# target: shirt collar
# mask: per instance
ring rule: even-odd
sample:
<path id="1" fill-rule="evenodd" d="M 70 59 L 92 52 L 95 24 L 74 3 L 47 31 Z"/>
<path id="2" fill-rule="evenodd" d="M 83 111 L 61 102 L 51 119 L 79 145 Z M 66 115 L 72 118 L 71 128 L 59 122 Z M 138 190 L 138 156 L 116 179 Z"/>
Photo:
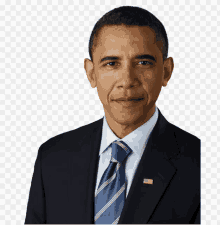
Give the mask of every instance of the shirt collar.
<path id="1" fill-rule="evenodd" d="M 157 121 L 158 117 L 158 111 L 157 107 L 155 107 L 155 111 L 152 117 L 145 123 L 132 132 L 121 139 L 116 136 L 111 129 L 108 124 L 105 116 L 104 115 L 102 133 L 102 137 L 99 155 L 101 155 L 107 148 L 111 143 L 117 140 L 121 140 L 125 142 L 133 151 L 133 152 L 138 154 L 141 150 L 141 147 L 143 147 L 145 142 L 149 136 Z"/>

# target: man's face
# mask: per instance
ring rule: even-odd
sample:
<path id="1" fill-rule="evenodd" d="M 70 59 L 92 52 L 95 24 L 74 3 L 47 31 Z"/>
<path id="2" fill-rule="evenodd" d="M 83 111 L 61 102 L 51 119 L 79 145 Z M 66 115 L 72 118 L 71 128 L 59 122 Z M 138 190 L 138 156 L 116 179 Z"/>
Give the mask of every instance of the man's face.
<path id="1" fill-rule="evenodd" d="M 116 25 L 109 26 L 104 26 L 99 32 L 93 52 L 93 62 L 85 58 L 85 67 L 87 75 L 92 87 L 97 87 L 99 97 L 103 105 L 106 117 L 114 120 L 114 121 L 123 125 L 133 124 L 146 120 L 147 114 L 149 117 L 149 112 L 154 113 L 155 107 L 155 103 L 159 95 L 162 86 L 165 86 L 170 78 L 172 71 L 172 58 L 169 58 L 167 62 L 168 68 L 164 66 L 162 53 L 161 50 L 162 43 L 156 43 L 156 37 L 154 31 L 148 27 Z"/>

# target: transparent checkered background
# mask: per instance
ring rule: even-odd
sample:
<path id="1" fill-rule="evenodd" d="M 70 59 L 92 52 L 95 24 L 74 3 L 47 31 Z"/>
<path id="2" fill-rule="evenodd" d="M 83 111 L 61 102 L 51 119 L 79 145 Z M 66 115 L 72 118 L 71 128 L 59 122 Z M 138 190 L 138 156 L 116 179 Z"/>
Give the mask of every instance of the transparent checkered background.
<path id="1" fill-rule="evenodd" d="M 158 100 L 157 105 L 168 121 L 200 138 L 202 142 L 201 167 L 202 167 L 201 186 L 202 211 L 201 216 L 202 224 L 220 224 L 216 215 L 220 214 L 218 197 L 220 193 L 218 184 L 219 179 L 217 163 L 220 157 L 218 139 L 219 121 L 220 117 L 217 117 L 219 106 L 220 89 L 219 72 L 220 42 L 218 38 L 220 34 L 220 20 L 218 16 L 220 8 L 217 4 L 217 0 L 207 1 L 192 0 L 184 1 L 128 0 L 124 1 L 120 0 L 103 1 L 84 1 L 80 0 L 68 1 L 47 0 L 35 1 L 21 1 L 0 0 L 0 7 L 0 127 L 0 224 L 23 224 L 25 219 L 30 187 L 36 158 L 39 146 L 48 139 L 58 134 L 75 129 L 99 119 L 105 114 L 96 90 L 91 87 L 85 73 L 83 63 L 85 57 L 89 58 L 88 49 L 88 43 L 91 31 L 96 21 L 109 10 L 122 5 L 130 5 L 143 7 L 153 13 L 164 25 L 167 31 L 170 45 L 168 56 L 174 57 L 174 71 L 168 86 L 162 89 Z"/>

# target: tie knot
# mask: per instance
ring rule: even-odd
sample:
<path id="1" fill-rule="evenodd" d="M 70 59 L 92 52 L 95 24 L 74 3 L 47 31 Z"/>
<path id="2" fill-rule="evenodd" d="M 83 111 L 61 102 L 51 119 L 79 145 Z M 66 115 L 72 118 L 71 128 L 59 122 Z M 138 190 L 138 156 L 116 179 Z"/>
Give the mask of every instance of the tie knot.
<path id="1" fill-rule="evenodd" d="M 112 155 L 113 161 L 115 160 L 120 163 L 122 163 L 128 156 L 128 155 L 132 153 L 132 150 L 130 148 L 125 142 L 121 141 L 116 141 L 112 143 Z"/>

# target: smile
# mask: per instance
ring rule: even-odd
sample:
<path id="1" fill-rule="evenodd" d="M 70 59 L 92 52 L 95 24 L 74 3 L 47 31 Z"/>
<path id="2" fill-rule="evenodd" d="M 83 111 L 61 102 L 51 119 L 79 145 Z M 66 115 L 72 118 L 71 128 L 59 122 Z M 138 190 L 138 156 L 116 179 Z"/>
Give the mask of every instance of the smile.
<path id="1" fill-rule="evenodd" d="M 142 102 L 143 102 L 144 99 L 143 98 L 141 99 L 136 99 L 130 100 L 124 101 L 126 100 L 114 101 L 117 103 L 121 105 L 121 106 L 128 107 L 134 107 L 138 104 Z"/>

